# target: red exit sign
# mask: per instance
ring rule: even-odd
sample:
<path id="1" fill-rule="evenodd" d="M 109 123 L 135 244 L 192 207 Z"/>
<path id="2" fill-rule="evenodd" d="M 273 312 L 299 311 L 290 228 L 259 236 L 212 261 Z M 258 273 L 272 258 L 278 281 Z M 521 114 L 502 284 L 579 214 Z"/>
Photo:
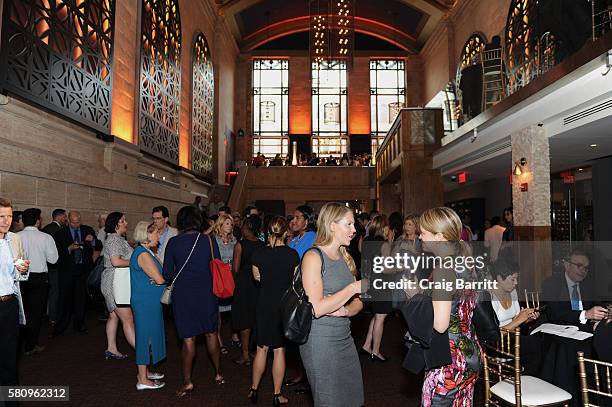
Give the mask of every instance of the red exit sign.
<path id="1" fill-rule="evenodd" d="M 465 184 L 467 181 L 467 176 L 466 172 L 459 172 L 457 175 L 457 180 L 459 184 Z"/>

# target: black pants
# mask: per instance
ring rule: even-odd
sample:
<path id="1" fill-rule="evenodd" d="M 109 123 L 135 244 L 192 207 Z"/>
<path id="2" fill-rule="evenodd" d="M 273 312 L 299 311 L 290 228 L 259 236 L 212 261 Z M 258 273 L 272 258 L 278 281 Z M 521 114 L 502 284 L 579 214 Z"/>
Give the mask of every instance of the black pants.
<path id="1" fill-rule="evenodd" d="M 15 297 L 7 301 L 0 302 L 0 386 L 7 386 L 18 384 L 17 365 L 17 358 L 19 338 L 19 308 L 17 298 Z"/>
<path id="2" fill-rule="evenodd" d="M 45 312 L 48 294 L 48 277 L 47 273 L 30 273 L 28 281 L 21 282 L 21 289 L 26 319 L 25 350 L 27 352 L 32 350 L 38 344 L 38 340 L 42 318 Z"/>
<path id="3" fill-rule="evenodd" d="M 72 272 L 65 270 L 61 270 L 59 277 L 60 288 L 59 293 L 59 315 L 56 324 L 54 334 L 58 335 L 65 331 L 68 327 L 72 317 L 73 323 L 74 330 L 81 330 L 85 329 L 85 311 L 87 294 L 86 289 L 86 272 Z"/>

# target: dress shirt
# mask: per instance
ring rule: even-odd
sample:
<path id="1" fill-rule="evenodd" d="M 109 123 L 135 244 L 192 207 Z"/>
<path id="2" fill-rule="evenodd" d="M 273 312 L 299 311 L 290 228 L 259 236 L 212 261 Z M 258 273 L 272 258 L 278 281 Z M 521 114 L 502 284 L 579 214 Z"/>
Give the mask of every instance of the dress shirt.
<path id="1" fill-rule="evenodd" d="M 16 272 L 13 261 L 13 257 L 10 246 L 9 240 L 6 235 L 4 239 L 0 239 L 0 296 L 16 294 L 15 273 Z"/>
<path id="2" fill-rule="evenodd" d="M 165 244 L 169 234 L 170 228 L 168 225 L 166 225 L 162 233 L 160 233 L 159 241 L 159 245 L 160 247 L 164 247 Z"/>
<path id="3" fill-rule="evenodd" d="M 570 279 L 566 272 L 565 277 L 567 284 L 569 294 L 570 302 L 572 298 L 572 293 L 574 285 L 577 285 L 577 289 L 579 301 L 579 308 L 581 311 L 579 318 L 580 323 L 582 324 L 586 324 L 587 322 L 586 316 L 586 312 L 583 308 L 583 305 L 581 297 L 580 287 L 579 283 L 577 283 Z"/>
<path id="4" fill-rule="evenodd" d="M 54 264 L 58 261 L 58 252 L 53 238 L 49 235 L 40 231 L 34 226 L 29 226 L 24 228 L 24 230 L 18 233 L 21 238 L 27 260 L 30 260 L 30 273 L 44 273 L 48 272 L 47 263 Z"/>

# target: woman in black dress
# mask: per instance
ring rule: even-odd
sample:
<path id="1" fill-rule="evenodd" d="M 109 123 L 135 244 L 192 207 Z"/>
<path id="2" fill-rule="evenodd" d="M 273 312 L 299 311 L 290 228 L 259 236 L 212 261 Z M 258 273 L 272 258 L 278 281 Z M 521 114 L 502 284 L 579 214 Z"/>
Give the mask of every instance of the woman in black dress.
<path id="1" fill-rule="evenodd" d="M 256 355 L 254 359 L 252 382 L 248 397 L 253 402 L 257 402 L 258 387 L 266 367 L 267 353 L 269 348 L 273 350 L 273 364 L 272 369 L 274 389 L 273 405 L 287 404 L 288 400 L 280 393 L 285 370 L 285 353 L 280 310 L 281 299 L 284 293 L 291 285 L 295 267 L 299 264 L 299 256 L 297 252 L 284 244 L 288 233 L 288 222 L 282 217 L 278 216 L 271 220 L 268 230 L 268 239 L 269 245 L 254 252 L 252 258 L 254 279 L 260 281 L 260 290 L 256 310 L 256 327 L 255 336 L 257 347 Z"/>
<path id="2" fill-rule="evenodd" d="M 234 331 L 239 331 L 240 335 L 242 352 L 242 357 L 233 361 L 240 365 L 250 366 L 251 362 L 249 353 L 250 335 L 255 323 L 255 309 L 258 293 L 258 287 L 253 276 L 251 259 L 254 252 L 259 250 L 265 246 L 258 238 L 259 231 L 261 223 L 259 216 L 252 216 L 244 220 L 241 230 L 242 238 L 234 247 L 233 260 L 233 266 L 237 273 L 235 277 L 235 288 L 232 307 L 232 327 Z"/>
<path id="3" fill-rule="evenodd" d="M 392 294 L 389 290 L 379 289 L 374 289 L 372 286 L 369 292 L 371 296 L 371 310 L 374 315 L 370 322 L 367 335 L 364 343 L 362 347 L 362 353 L 367 353 L 372 361 L 384 362 L 387 359 L 381 354 L 380 349 L 386 316 L 393 311 L 391 298 Z M 373 258 L 377 256 L 389 256 L 394 238 L 394 231 L 390 228 L 386 217 L 382 215 L 377 215 L 372 220 L 368 230 L 369 234 L 363 241 L 362 248 L 362 259 L 366 274 L 370 279 L 380 278 L 386 281 L 390 280 L 391 274 L 378 274 L 374 275 L 372 272 Z"/>

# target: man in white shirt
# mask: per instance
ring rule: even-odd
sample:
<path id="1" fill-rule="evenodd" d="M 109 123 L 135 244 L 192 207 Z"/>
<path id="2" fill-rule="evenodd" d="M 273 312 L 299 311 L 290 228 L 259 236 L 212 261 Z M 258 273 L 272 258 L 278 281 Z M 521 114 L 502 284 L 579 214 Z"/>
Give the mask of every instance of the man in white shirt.
<path id="1" fill-rule="evenodd" d="M 39 230 L 42 221 L 41 216 L 41 210 L 36 208 L 28 208 L 23 213 L 24 230 L 18 233 L 22 241 L 26 257 L 30 260 L 30 273 L 28 281 L 22 284 L 24 307 L 27 320 L 25 342 L 25 354 L 29 355 L 45 350 L 38 343 L 41 321 L 46 309 L 48 289 L 48 268 L 47 263 L 54 264 L 58 261 L 58 253 L 54 239 L 50 235 Z"/>
<path id="2" fill-rule="evenodd" d="M 156 226 L 159 232 L 160 236 L 159 242 L 157 250 L 157 255 L 163 265 L 165 251 L 167 244 L 170 239 L 178 234 L 177 229 L 169 225 L 169 213 L 168 209 L 164 206 L 159 206 L 152 209 L 152 219 Z"/>
<path id="3" fill-rule="evenodd" d="M 484 239 L 484 244 L 485 248 L 489 248 L 490 262 L 496 262 L 499 252 L 503 239 L 503 235 L 505 228 L 499 225 L 500 221 L 500 216 L 496 216 L 491 219 L 491 227 L 485 230 Z"/>
<path id="4" fill-rule="evenodd" d="M 25 322 L 20 294 L 19 281 L 23 277 L 27 278 L 29 263 L 26 259 L 17 263 L 16 259 L 23 258 L 22 248 L 19 236 L 9 232 L 12 221 L 12 203 L 8 200 L 0 197 L 0 386 L 9 386 L 18 384 L 17 361 L 19 334 L 19 324 Z"/>

